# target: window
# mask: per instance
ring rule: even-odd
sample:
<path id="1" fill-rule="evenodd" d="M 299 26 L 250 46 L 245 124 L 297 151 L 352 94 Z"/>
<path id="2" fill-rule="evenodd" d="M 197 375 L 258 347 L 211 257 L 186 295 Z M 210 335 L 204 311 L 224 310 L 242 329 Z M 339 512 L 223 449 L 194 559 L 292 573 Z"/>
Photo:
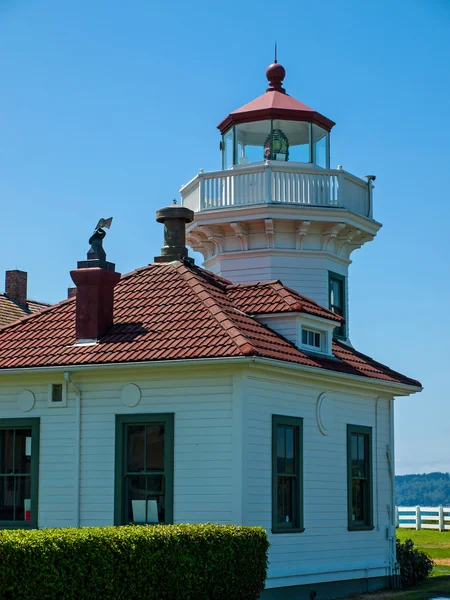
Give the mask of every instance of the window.
<path id="1" fill-rule="evenodd" d="M 222 169 L 225 170 L 231 168 L 235 163 L 235 142 L 234 127 L 230 128 L 223 136 L 221 144 L 222 154 Z"/>
<path id="2" fill-rule="evenodd" d="M 61 384 L 53 384 L 52 387 L 52 393 L 51 402 L 53 403 L 58 402 L 62 402 L 63 389 L 62 391 L 63 385 Z"/>
<path id="3" fill-rule="evenodd" d="M 302 328 L 302 346 L 306 346 L 319 351 L 322 351 L 322 334 L 319 332 L 304 328 Z"/>
<path id="4" fill-rule="evenodd" d="M 314 124 L 312 126 L 313 155 L 315 164 L 323 168 L 329 168 L 329 133 L 321 128 Z"/>
<path id="5" fill-rule="evenodd" d="M 173 523 L 173 473 L 174 423 L 173 414 L 151 414 L 149 415 L 116 415 L 116 469 L 115 492 L 115 524 Z"/>
<path id="6" fill-rule="evenodd" d="M 346 318 L 345 293 L 345 277 L 329 271 L 329 306 L 332 312 Z M 334 333 L 335 337 L 345 337 L 346 335 L 345 322 L 338 327 L 335 328 Z"/>
<path id="7" fill-rule="evenodd" d="M 272 532 L 277 533 L 299 532 L 303 531 L 303 494 L 302 471 L 302 419 L 272 415 L 272 469 L 273 473 L 272 488 Z"/>
<path id="8" fill-rule="evenodd" d="M 39 418 L 22 419 L 0 419 L 0 528 L 37 528 L 38 518 L 38 479 L 39 457 Z"/>
<path id="9" fill-rule="evenodd" d="M 52 383 L 54 384 L 49 384 L 48 391 L 48 406 L 53 407 L 67 407 L 67 388 L 66 384 L 60 383 L 56 384 Z"/>
<path id="10" fill-rule="evenodd" d="M 373 529 L 372 483 L 372 429 L 368 427 L 347 425 L 347 434 L 348 472 L 348 530 L 369 529 Z"/>

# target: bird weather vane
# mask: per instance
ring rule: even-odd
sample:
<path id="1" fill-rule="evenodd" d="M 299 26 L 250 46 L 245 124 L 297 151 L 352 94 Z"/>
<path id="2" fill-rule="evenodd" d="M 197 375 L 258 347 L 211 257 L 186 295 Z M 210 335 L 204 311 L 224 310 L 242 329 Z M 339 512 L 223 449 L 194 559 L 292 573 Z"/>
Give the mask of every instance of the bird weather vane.
<path id="1" fill-rule="evenodd" d="M 104 251 L 102 246 L 102 242 L 106 234 L 105 228 L 110 229 L 113 217 L 109 217 L 111 218 L 105 219 L 101 218 L 98 222 L 95 228 L 93 233 L 89 239 L 89 244 L 92 246 L 88 253 L 88 258 L 99 258 L 106 259 L 106 255 Z"/>
<path id="2" fill-rule="evenodd" d="M 111 218 L 105 219 L 101 218 L 98 222 L 96 226 L 94 231 L 105 228 L 110 229 L 112 223 L 113 217 L 109 217 Z"/>

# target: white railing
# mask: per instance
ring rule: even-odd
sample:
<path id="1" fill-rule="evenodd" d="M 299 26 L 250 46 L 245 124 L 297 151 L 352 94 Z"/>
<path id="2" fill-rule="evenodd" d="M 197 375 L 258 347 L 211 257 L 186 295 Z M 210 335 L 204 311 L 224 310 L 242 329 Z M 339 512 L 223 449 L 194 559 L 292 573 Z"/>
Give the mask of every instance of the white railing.
<path id="1" fill-rule="evenodd" d="M 400 528 L 406 528 L 419 530 L 422 529 L 436 529 L 441 531 L 450 530 L 450 507 L 436 506 L 438 507 L 427 507 L 416 506 L 412 507 L 396 507 L 396 526 Z"/>
<path id="2" fill-rule="evenodd" d="M 300 163 L 280 163 L 275 160 L 267 163 L 258 163 L 225 171 L 202 173 L 198 175 L 181 189 L 182 205 L 196 212 L 238 206 L 266 203 L 284 203 L 300 205 L 345 208 L 368 218 L 372 218 L 372 185 L 342 170 L 319 169 Z"/>

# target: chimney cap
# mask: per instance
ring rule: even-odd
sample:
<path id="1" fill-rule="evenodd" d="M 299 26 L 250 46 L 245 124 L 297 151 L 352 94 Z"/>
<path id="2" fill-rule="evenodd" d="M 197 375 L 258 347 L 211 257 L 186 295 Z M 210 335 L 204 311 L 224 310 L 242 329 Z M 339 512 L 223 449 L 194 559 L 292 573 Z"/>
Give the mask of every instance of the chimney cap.
<path id="1" fill-rule="evenodd" d="M 193 263 L 194 261 L 188 257 L 188 251 L 185 246 L 186 242 L 186 234 L 185 230 L 186 224 L 194 221 L 194 212 L 186 207 L 179 206 L 175 203 L 172 205 L 167 206 L 156 211 L 156 221 L 164 224 L 164 245 L 159 256 L 155 257 L 155 262 L 160 263 L 178 261 L 185 261 Z"/>
<path id="2" fill-rule="evenodd" d="M 156 220 L 160 223 L 164 223 L 168 219 L 181 219 L 188 223 L 192 222 L 194 219 L 194 212 L 188 208 L 174 204 L 172 204 L 156 211 Z"/>

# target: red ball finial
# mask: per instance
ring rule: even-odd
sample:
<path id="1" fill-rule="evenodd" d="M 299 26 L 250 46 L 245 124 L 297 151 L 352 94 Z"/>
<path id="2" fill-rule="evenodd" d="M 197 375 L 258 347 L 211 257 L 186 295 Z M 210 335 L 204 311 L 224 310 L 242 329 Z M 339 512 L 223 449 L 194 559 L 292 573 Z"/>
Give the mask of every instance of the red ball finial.
<path id="1" fill-rule="evenodd" d="M 278 91 L 286 94 L 284 87 L 283 89 L 282 84 L 286 74 L 284 67 L 275 60 L 274 63 L 269 66 L 266 71 L 266 76 L 269 82 L 269 88 L 265 91 Z"/>

